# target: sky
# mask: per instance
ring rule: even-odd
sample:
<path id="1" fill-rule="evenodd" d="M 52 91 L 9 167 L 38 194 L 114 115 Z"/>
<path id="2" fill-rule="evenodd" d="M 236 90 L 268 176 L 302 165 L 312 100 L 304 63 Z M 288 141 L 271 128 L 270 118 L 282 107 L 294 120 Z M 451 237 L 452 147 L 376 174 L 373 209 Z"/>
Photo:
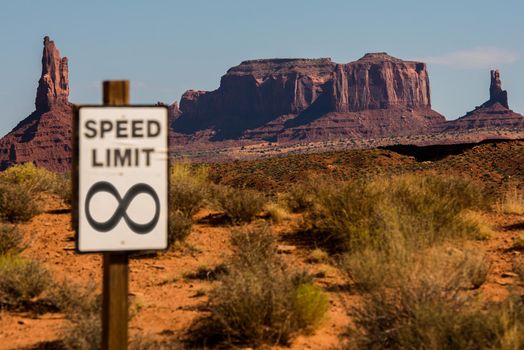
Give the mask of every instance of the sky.
<path id="1" fill-rule="evenodd" d="M 62 55 L 69 57 L 70 101 L 80 104 L 99 104 L 102 98 L 101 81 L 111 79 L 130 79 L 132 103 L 149 104 L 159 101 L 169 103 L 179 99 L 186 89 L 212 90 L 218 88 L 221 76 L 231 67 L 246 59 L 303 57 L 307 58 L 328 57 L 339 63 L 351 62 L 370 52 L 385 52 L 402 59 L 428 62 L 433 108 L 453 120 L 488 99 L 489 69 L 500 69 L 503 89 L 508 90 L 510 108 L 524 114 L 524 54 L 522 17 L 524 2 L 520 1 L 449 0 L 427 1 L 378 0 L 356 1 L 307 1 L 279 0 L 250 1 L 216 0 L 154 1 L 122 0 L 58 1 L 0 0 L 0 31 L 2 42 L 0 53 L 0 135 L 4 135 L 34 110 L 34 100 L 41 69 L 42 40 L 47 35 L 54 40 Z"/>

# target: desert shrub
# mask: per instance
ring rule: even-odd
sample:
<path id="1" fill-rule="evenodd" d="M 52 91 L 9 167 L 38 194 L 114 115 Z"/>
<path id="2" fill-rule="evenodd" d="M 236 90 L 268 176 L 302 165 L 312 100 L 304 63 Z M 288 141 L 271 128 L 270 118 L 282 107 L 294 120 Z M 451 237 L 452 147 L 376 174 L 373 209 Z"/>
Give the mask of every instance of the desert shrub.
<path id="1" fill-rule="evenodd" d="M 483 198 L 479 188 L 467 180 L 434 176 L 420 176 L 403 175 L 391 178 L 374 180 L 369 182 L 357 181 L 346 183 L 324 183 L 316 188 L 314 204 L 305 212 L 302 228 L 303 231 L 309 233 L 314 242 L 332 251 L 355 251 L 369 247 L 373 249 L 383 246 L 386 242 L 399 239 L 410 241 L 413 245 L 423 246 L 432 245 L 447 239 L 479 235 L 477 226 L 466 224 L 459 215 L 465 210 L 482 206 Z"/>
<path id="2" fill-rule="evenodd" d="M 311 326 L 316 326 L 323 318 L 329 307 L 329 301 L 325 293 L 319 287 L 309 283 L 304 283 L 298 285 L 295 291 L 295 303 L 294 307 L 297 314 L 298 327 L 303 328 Z"/>
<path id="3" fill-rule="evenodd" d="M 55 195 L 59 197 L 65 204 L 72 205 L 72 185 L 71 172 L 66 173 L 61 173 L 56 175 L 55 185 L 53 187 L 50 192 Z"/>
<path id="4" fill-rule="evenodd" d="M 314 186 L 308 181 L 297 183 L 292 185 L 286 193 L 284 197 L 285 202 L 289 209 L 293 212 L 302 212 L 312 207 L 315 202 L 316 196 L 315 191 L 316 185 Z"/>
<path id="5" fill-rule="evenodd" d="M 34 298 L 39 296 L 51 283 L 51 274 L 41 264 L 36 261 L 26 259 L 12 255 L 0 256 L 0 300 L 15 307 L 26 305 Z"/>
<path id="6" fill-rule="evenodd" d="M 507 214 L 513 214 L 520 215 L 524 214 L 524 191 L 517 188 L 517 186 L 511 186 L 504 194 L 502 198 L 497 205 L 497 209 L 501 212 Z"/>
<path id="7" fill-rule="evenodd" d="M 102 338 L 101 333 L 101 324 L 100 315 L 96 314 L 84 314 L 86 315 L 81 315 L 73 321 L 71 325 L 66 327 L 63 331 L 64 335 L 62 341 L 64 348 L 69 350 L 100 350 Z"/>
<path id="8" fill-rule="evenodd" d="M 168 240 L 169 246 L 173 246 L 176 242 L 180 242 L 185 240 L 190 233 L 192 228 L 192 218 L 181 211 L 177 210 L 171 210 L 169 214 L 169 223 Z"/>
<path id="9" fill-rule="evenodd" d="M 485 281 L 491 265 L 484 255 L 468 250 L 461 250 L 444 247 L 437 247 L 420 251 L 398 246 L 393 249 L 385 250 L 365 250 L 343 256 L 341 260 L 340 267 L 361 291 L 371 292 L 381 288 L 400 287 L 399 284 L 405 285 L 411 283 L 416 284 L 420 282 L 438 284 L 444 289 L 467 289 L 480 287 Z M 424 282 L 419 275 L 425 275 L 430 282 Z"/>
<path id="10" fill-rule="evenodd" d="M 85 286 L 81 286 L 68 280 L 64 280 L 61 282 L 55 282 L 49 290 L 49 299 L 59 310 L 65 314 L 68 319 L 76 319 L 82 315 L 91 314 L 98 314 L 101 309 L 101 299 L 96 290 L 96 286 L 92 283 L 88 284 Z"/>
<path id="11" fill-rule="evenodd" d="M 0 174 L 0 181 L 3 182 L 14 185 L 19 185 L 29 192 L 32 193 L 47 192 L 51 192 L 56 188 L 57 174 L 40 167 L 36 167 L 33 163 L 29 162 L 24 164 L 12 166 Z"/>
<path id="12" fill-rule="evenodd" d="M 522 302 L 518 300 L 489 305 L 484 311 L 477 303 L 466 303 L 457 296 L 450 297 L 443 296 L 438 288 L 424 291 L 419 288 L 411 291 L 403 290 L 400 294 L 388 293 L 374 294 L 364 302 L 362 309 L 354 314 L 356 323 L 360 330 L 354 330 L 348 347 L 352 349 L 509 349 L 521 349 L 524 344 L 524 338 L 521 334 L 524 329 L 523 324 L 524 319 Z"/>
<path id="13" fill-rule="evenodd" d="M 319 248 L 316 248 L 311 251 L 307 260 L 311 263 L 321 263 L 326 262 L 329 258 L 329 256 L 327 252 Z"/>
<path id="14" fill-rule="evenodd" d="M 210 280 L 216 280 L 221 276 L 229 273 L 229 267 L 225 264 L 221 263 L 212 268 L 203 265 L 198 267 L 196 272 L 190 273 L 186 273 L 182 276 L 187 279 Z"/>
<path id="15" fill-rule="evenodd" d="M 23 236 L 16 226 L 3 224 L 0 224 L 0 256 L 10 254 L 16 254 L 20 252 L 24 249 L 23 242 Z"/>
<path id="16" fill-rule="evenodd" d="M 188 348 L 180 341 L 178 340 L 158 340 L 151 336 L 140 334 L 136 334 L 129 342 L 129 350 L 184 350 Z"/>
<path id="17" fill-rule="evenodd" d="M 218 206 L 230 220 L 234 223 L 248 222 L 254 219 L 256 215 L 261 212 L 266 202 L 266 198 L 257 191 L 248 189 L 238 189 L 226 186 L 218 185 L 214 185 L 213 196 L 215 201 Z"/>
<path id="18" fill-rule="evenodd" d="M 62 342 L 66 349 L 89 349 L 96 350 L 100 348 L 101 342 L 101 299 L 97 292 L 95 284 L 90 284 L 83 286 L 76 284 L 68 280 L 65 280 L 59 283 L 55 283 L 50 289 L 49 296 L 50 301 L 61 311 L 70 322 L 68 326 L 63 329 L 62 334 L 63 337 Z"/>
<path id="19" fill-rule="evenodd" d="M 264 208 L 265 211 L 271 220 L 275 223 L 280 223 L 287 219 L 289 216 L 289 214 L 285 207 L 284 207 L 278 203 L 267 203 Z"/>
<path id="20" fill-rule="evenodd" d="M 30 219 L 41 211 L 40 202 L 34 198 L 33 193 L 25 186 L 18 184 L 11 184 L 0 181 L 0 220 L 11 222 L 21 222 L 30 220 Z"/>
<path id="21" fill-rule="evenodd" d="M 462 220 L 463 226 L 467 231 L 475 233 L 474 238 L 481 240 L 484 240 L 489 238 L 495 233 L 491 227 L 490 227 L 488 219 L 481 213 L 476 211 L 466 210 L 459 216 L 459 219 Z"/>
<path id="22" fill-rule="evenodd" d="M 196 213 L 203 205 L 205 200 L 208 196 L 209 192 L 209 183 L 207 179 L 207 168 L 203 167 L 193 168 L 187 163 L 176 163 L 171 167 L 170 188 L 169 194 L 170 202 L 170 208 L 174 211 L 179 211 L 188 217 L 190 217 Z"/>
<path id="23" fill-rule="evenodd" d="M 221 284 L 208 295 L 212 322 L 219 328 L 218 333 L 227 338 L 230 342 L 257 345 L 264 343 L 275 343 L 286 344 L 296 332 L 316 325 L 323 318 L 328 306 L 327 298 L 323 291 L 313 285 L 301 274 L 291 273 L 287 267 L 277 254 L 276 246 L 267 226 L 248 231 L 238 232 L 233 235 L 232 241 L 235 252 L 229 263 L 229 273 L 220 278 Z"/>
<path id="24" fill-rule="evenodd" d="M 376 268 L 388 275 L 381 281 L 377 282 L 377 276 L 373 277 L 375 283 L 364 296 L 364 304 L 351 309 L 351 314 L 356 323 L 351 332 L 350 347 L 361 349 L 385 348 L 392 349 L 480 349 L 505 348 L 501 346 L 518 338 L 509 339 L 516 330 L 522 331 L 522 306 L 518 306 L 519 312 L 510 305 L 497 305 L 485 310 L 472 299 L 463 293 L 468 288 L 477 287 L 485 281 L 488 266 L 483 257 L 472 252 L 448 248 L 439 248 L 410 255 L 409 264 L 404 261 L 392 258 L 384 259 L 385 263 L 374 263 L 357 275 L 365 282 L 370 283 L 364 272 L 372 272 Z"/>

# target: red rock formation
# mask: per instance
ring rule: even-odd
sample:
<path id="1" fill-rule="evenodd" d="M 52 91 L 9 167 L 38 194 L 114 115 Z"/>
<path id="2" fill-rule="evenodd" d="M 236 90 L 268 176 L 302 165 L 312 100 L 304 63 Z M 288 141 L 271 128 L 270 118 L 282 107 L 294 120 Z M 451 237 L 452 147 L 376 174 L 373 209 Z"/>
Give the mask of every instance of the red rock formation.
<path id="1" fill-rule="evenodd" d="M 383 53 L 370 53 L 355 62 L 344 65 L 337 65 L 333 76 L 332 105 L 333 110 L 337 112 L 350 112 L 374 109 L 383 109 L 393 107 L 424 108 L 431 108 L 429 83 L 429 79 L 425 64 L 419 62 L 403 61 Z"/>
<path id="2" fill-rule="evenodd" d="M 51 109 L 53 105 L 68 104 L 69 89 L 68 70 L 68 61 L 67 57 L 61 58 L 59 51 L 47 35 L 44 39 L 44 46 L 42 60 L 42 71 L 37 90 L 35 105 L 37 111 L 45 112 Z"/>
<path id="3" fill-rule="evenodd" d="M 212 140 L 261 137 L 267 139 L 289 139 L 294 133 L 287 130 L 298 127 L 302 130 L 313 128 L 312 135 L 326 134 L 324 130 L 315 130 L 325 128 L 323 121 L 330 122 L 331 118 L 323 118 L 330 113 L 336 113 L 337 126 L 328 132 L 331 136 L 353 134 L 364 136 L 382 136 L 398 132 L 405 134 L 427 130 L 444 121 L 442 116 L 431 110 L 429 80 L 425 64 L 397 59 L 384 53 L 367 54 L 358 61 L 342 65 L 332 62 L 329 58 L 313 59 L 278 59 L 246 61 L 231 69 L 222 77 L 219 89 L 210 92 L 189 90 L 182 97 L 180 107 L 182 116 L 173 123 L 174 131 L 183 134 L 193 134 L 198 131 L 212 130 Z M 382 124 L 367 130 L 351 127 L 356 119 L 361 120 L 361 125 L 371 125 L 371 120 L 376 120 Z M 369 114 L 369 122 L 365 120 L 367 111 L 378 110 Z M 302 132 L 300 138 L 310 137 Z"/>
<path id="4" fill-rule="evenodd" d="M 444 131 L 459 131 L 477 129 L 524 129 L 524 116 L 509 109 L 507 91 L 502 90 L 500 75 L 498 70 L 491 70 L 490 73 L 491 78 L 489 91 L 490 95 L 489 100 L 463 116 L 455 120 L 447 122 L 444 127 Z"/>
<path id="5" fill-rule="evenodd" d="M 55 46 L 54 42 L 45 37 L 42 61 L 42 73 L 40 78 L 35 101 L 36 110 L 29 116 L 23 120 L 9 133 L 0 140 L 0 170 L 18 163 L 33 162 L 37 165 L 56 171 L 65 171 L 70 168 L 71 154 L 72 107 L 68 100 L 69 91 L 68 78 L 68 62 L 66 57 L 61 58 L 58 50 Z"/>

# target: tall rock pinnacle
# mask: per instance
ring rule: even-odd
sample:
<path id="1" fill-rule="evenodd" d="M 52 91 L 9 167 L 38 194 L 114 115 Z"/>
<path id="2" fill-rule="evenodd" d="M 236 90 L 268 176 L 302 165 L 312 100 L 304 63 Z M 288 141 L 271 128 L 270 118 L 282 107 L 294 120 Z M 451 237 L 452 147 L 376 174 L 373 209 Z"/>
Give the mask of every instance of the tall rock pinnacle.
<path id="1" fill-rule="evenodd" d="M 51 110 L 56 104 L 67 104 L 69 92 L 68 69 L 68 61 L 67 57 L 61 58 L 59 50 L 55 46 L 54 41 L 51 41 L 47 35 L 44 39 L 44 44 L 42 60 L 42 73 L 40 78 L 36 96 L 35 104 L 37 112 L 45 112 Z"/>
<path id="2" fill-rule="evenodd" d="M 509 108 L 508 103 L 507 91 L 503 90 L 501 86 L 500 74 L 498 70 L 491 70 L 490 73 L 491 79 L 489 93 L 490 91 L 490 98 L 484 105 L 488 104 L 490 105 L 494 104 L 498 102 L 504 107 Z"/>
<path id="3" fill-rule="evenodd" d="M 13 130 L 0 139 L 0 171 L 12 165 L 30 162 L 54 171 L 67 171 L 70 167 L 72 154 L 71 149 L 71 138 L 73 106 L 68 101 L 69 90 L 68 79 L 68 58 L 61 58 L 60 54 L 53 41 L 46 36 L 44 40 L 44 45 L 42 61 L 42 71 L 38 86 L 35 103 L 36 110 L 17 124 Z"/>

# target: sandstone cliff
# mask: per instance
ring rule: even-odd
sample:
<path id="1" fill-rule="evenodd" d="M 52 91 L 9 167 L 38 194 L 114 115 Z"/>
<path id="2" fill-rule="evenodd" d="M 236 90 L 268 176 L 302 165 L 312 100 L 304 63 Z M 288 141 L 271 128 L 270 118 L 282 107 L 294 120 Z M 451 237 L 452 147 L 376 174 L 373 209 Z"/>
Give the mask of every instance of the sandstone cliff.
<path id="1" fill-rule="evenodd" d="M 445 124 L 444 131 L 458 131 L 478 129 L 524 129 L 524 116 L 509 109 L 507 91 L 503 90 L 500 78 L 500 74 L 498 70 L 491 70 L 490 77 L 489 100 L 456 120 L 450 121 Z"/>
<path id="2" fill-rule="evenodd" d="M 69 91 L 68 72 L 68 62 L 66 57 L 61 58 L 59 51 L 49 37 L 45 37 L 42 59 L 42 73 L 39 80 L 35 102 L 36 111 L 23 120 L 9 133 L 0 140 L 0 169 L 4 169 L 16 163 L 32 162 L 40 166 L 56 171 L 65 171 L 70 168 L 71 158 L 71 143 L 72 107 L 68 100 Z"/>
<path id="3" fill-rule="evenodd" d="M 391 133 L 408 134 L 430 129 L 444 121 L 443 117 L 431 109 L 429 78 L 424 63 L 399 60 L 384 53 L 371 53 L 354 62 L 343 64 L 334 63 L 329 58 L 313 59 L 277 59 L 245 61 L 229 70 L 222 78 L 219 89 L 210 92 L 189 90 L 182 97 L 180 105 L 181 115 L 173 124 L 174 131 L 180 134 L 192 134 L 198 131 L 208 130 L 212 140 L 244 138 L 282 139 L 307 138 L 314 135 L 321 137 L 353 134 L 357 136 L 386 136 Z M 299 128 L 296 132 L 290 129 Z M 330 130 L 321 130 L 326 127 Z"/>

